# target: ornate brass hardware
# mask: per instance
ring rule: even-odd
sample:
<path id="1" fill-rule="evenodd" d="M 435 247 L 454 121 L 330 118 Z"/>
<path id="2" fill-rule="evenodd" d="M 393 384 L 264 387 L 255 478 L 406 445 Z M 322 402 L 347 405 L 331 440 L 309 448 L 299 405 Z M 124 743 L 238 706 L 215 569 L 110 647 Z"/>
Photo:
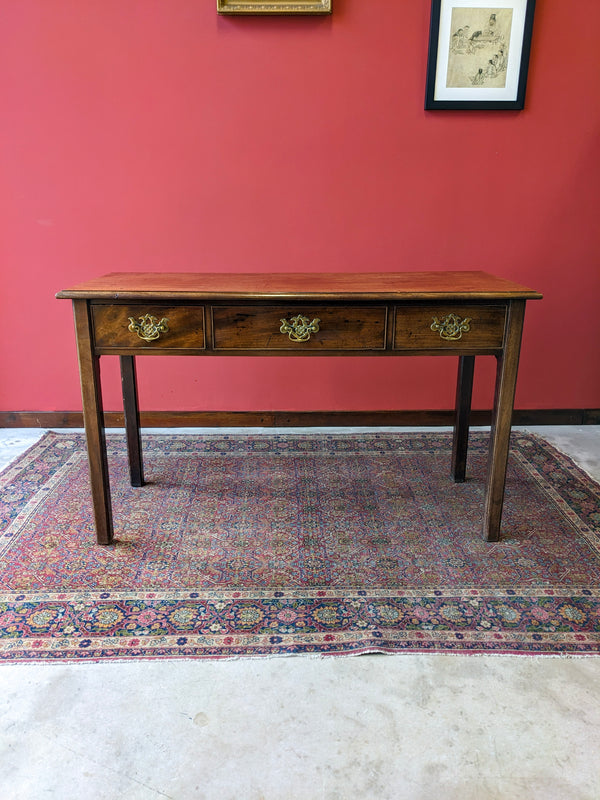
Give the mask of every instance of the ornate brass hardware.
<path id="1" fill-rule="evenodd" d="M 440 321 L 437 317 L 433 317 L 433 322 L 431 325 L 431 330 L 439 332 L 441 338 L 448 341 L 456 341 L 462 339 L 462 334 L 470 331 L 470 326 L 471 318 L 466 318 L 462 319 L 455 314 L 449 314 Z"/>
<path id="2" fill-rule="evenodd" d="M 298 315 L 290 319 L 290 322 L 283 318 L 280 320 L 282 324 L 279 331 L 284 334 L 288 333 L 290 341 L 299 342 L 304 342 L 310 339 L 311 333 L 315 333 L 319 331 L 319 326 L 320 318 L 314 318 L 311 323 L 308 317 Z"/>
<path id="3" fill-rule="evenodd" d="M 140 317 L 138 323 L 134 318 L 129 317 L 129 323 L 128 330 L 137 334 L 140 339 L 150 342 L 158 339 L 161 333 L 165 333 L 169 331 L 168 324 L 168 318 L 163 318 L 159 321 L 156 317 L 148 314 Z"/>

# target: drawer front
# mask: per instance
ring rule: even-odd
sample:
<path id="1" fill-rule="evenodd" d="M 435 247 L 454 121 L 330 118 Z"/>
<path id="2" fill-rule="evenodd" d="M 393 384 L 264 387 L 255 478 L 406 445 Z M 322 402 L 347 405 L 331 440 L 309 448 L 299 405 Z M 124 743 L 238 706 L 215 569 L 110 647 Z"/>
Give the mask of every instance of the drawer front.
<path id="1" fill-rule="evenodd" d="M 129 348 L 155 350 L 184 349 L 205 349 L 204 327 L 204 306 L 173 306 L 160 304 L 118 305 L 99 305 L 92 305 L 95 346 L 100 349 L 113 348 Z"/>
<path id="2" fill-rule="evenodd" d="M 432 305 L 424 305 L 396 306 L 395 311 L 395 322 L 393 342 L 394 349 L 413 350 L 455 350 L 497 349 L 502 347 L 503 341 L 506 311 L 505 306 L 483 305 L 451 305 L 442 306 Z"/>
<path id="3" fill-rule="evenodd" d="M 212 306 L 214 350 L 249 350 L 311 352 L 346 350 L 366 351 L 385 349 L 387 311 L 385 307 L 378 308 L 355 306 L 319 306 L 311 303 L 276 306 Z"/>

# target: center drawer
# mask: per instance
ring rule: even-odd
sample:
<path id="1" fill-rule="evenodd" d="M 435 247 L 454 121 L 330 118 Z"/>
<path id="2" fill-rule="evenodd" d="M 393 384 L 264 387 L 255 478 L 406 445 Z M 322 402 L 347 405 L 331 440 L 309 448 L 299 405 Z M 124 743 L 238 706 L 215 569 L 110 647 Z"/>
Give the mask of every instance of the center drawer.
<path id="1" fill-rule="evenodd" d="M 350 306 L 329 306 L 295 303 L 291 305 L 237 306 L 215 306 L 211 308 L 214 350 L 248 350 L 310 352 L 348 350 L 364 351 L 385 349 L 387 315 L 386 307 Z"/>

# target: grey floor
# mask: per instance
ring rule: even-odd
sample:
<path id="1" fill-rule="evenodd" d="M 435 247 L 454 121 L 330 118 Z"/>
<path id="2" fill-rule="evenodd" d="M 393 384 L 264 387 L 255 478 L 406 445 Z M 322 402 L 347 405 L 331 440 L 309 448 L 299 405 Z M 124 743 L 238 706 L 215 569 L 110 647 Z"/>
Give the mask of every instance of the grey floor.
<path id="1" fill-rule="evenodd" d="M 151 800 L 155 798 L 229 800 L 345 800 L 349 798 L 412 800 L 600 800 L 600 658 L 425 655 L 319 658 L 304 657 L 231 661 L 0 665 L 0 799 L 32 800 L 40 798 L 108 800 Z M 556 444 L 600 482 L 600 427 L 528 428 Z M 0 430 L 0 468 L 42 435 L 39 430 Z"/>

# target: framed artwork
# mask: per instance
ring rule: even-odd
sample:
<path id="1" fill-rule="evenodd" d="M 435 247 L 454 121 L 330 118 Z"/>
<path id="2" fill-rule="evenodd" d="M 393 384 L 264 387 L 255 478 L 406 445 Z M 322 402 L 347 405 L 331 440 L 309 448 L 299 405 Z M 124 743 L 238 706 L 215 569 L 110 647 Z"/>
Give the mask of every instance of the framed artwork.
<path id="1" fill-rule="evenodd" d="M 222 14 L 254 15 L 271 14 L 327 14 L 332 12 L 332 0 L 217 0 L 217 11 Z"/>
<path id="2" fill-rule="evenodd" d="M 524 104 L 535 4 L 535 0 L 498 0 L 492 5 L 487 5 L 485 0 L 432 0 L 425 109 L 523 109 Z"/>

